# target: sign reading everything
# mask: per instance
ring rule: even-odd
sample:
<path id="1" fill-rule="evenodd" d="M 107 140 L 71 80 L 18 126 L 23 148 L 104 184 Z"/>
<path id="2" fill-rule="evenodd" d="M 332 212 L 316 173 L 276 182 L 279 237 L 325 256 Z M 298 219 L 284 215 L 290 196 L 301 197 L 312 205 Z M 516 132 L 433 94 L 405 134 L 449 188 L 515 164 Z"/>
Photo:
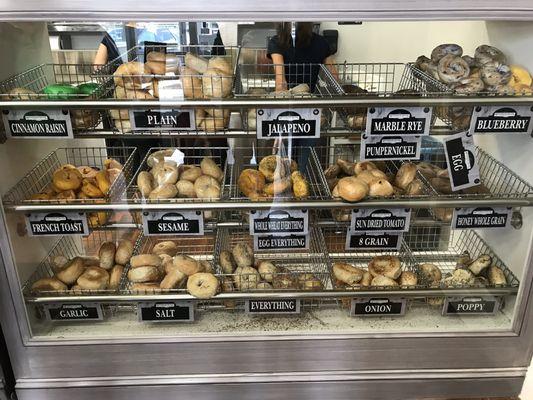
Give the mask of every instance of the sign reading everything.
<path id="1" fill-rule="evenodd" d="M 346 250 L 398 250 L 401 245 L 402 233 L 370 232 L 354 232 L 348 229 L 345 246 Z"/>
<path id="2" fill-rule="evenodd" d="M 256 314 L 260 315 L 271 314 L 300 314 L 300 300 L 290 298 L 286 299 L 280 298 L 282 299 L 256 299 L 246 300 L 245 305 L 245 312 L 249 314 Z"/>
<path id="3" fill-rule="evenodd" d="M 310 242 L 309 234 L 294 234 L 290 235 L 278 235 L 254 236 L 254 250 L 257 251 L 270 250 L 275 251 L 302 250 L 309 249 L 309 240 Z"/>
<path id="4" fill-rule="evenodd" d="M 289 110 L 277 109 L 258 109 L 256 117 L 256 130 L 258 139 L 291 138 L 320 138 L 321 109 L 293 109 Z"/>
<path id="5" fill-rule="evenodd" d="M 463 132 L 458 134 L 447 136 L 444 140 L 445 151 L 452 190 L 455 191 L 466 188 L 479 185 L 481 181 L 478 166 L 474 155 L 475 147 L 473 141 L 473 136 L 468 132 Z"/>
<path id="6" fill-rule="evenodd" d="M 3 110 L 2 113 L 7 138 L 73 138 L 73 133 L 70 113 L 66 110 L 50 110 L 44 111 L 17 109 L 19 110 Z"/>
<path id="7" fill-rule="evenodd" d="M 496 133 L 517 134 L 531 134 L 533 127 L 531 120 L 533 116 L 533 112 L 530 106 L 487 106 L 485 107 L 479 106 L 474 108 L 471 121 L 470 132 L 474 134 Z"/>
<path id="8" fill-rule="evenodd" d="M 409 229 L 411 214 L 411 209 L 404 209 L 397 208 L 393 209 L 352 209 L 350 230 L 354 232 L 407 232 Z"/>
<path id="9" fill-rule="evenodd" d="M 143 233 L 146 235 L 204 235 L 204 226 L 203 213 L 200 211 L 157 211 L 155 212 L 143 212 Z"/>
<path id="10" fill-rule="evenodd" d="M 250 211 L 250 235 L 286 234 L 307 234 L 309 231 L 309 227 L 308 214 L 307 210 L 264 210 L 260 211 Z"/>
<path id="11" fill-rule="evenodd" d="M 86 214 L 75 212 L 53 212 L 51 213 L 34 213 L 26 215 L 26 225 L 29 236 L 48 236 L 71 235 L 88 235 L 89 231 Z"/>
<path id="12" fill-rule="evenodd" d="M 360 160 L 416 160 L 420 159 L 421 145 L 421 136 L 371 136 L 365 133 L 360 137 L 362 137 L 360 149 Z"/>
<path id="13" fill-rule="evenodd" d="M 156 110 L 130 110 L 130 119 L 133 130 L 155 130 L 160 131 L 181 129 L 182 130 L 196 130 L 194 111 L 187 109 L 158 109 Z"/>
<path id="14" fill-rule="evenodd" d="M 358 316 L 366 317 L 370 316 L 401 316 L 405 314 L 406 306 L 406 299 L 374 298 L 365 299 L 352 299 L 351 308 L 351 316 Z"/>
<path id="15" fill-rule="evenodd" d="M 370 107 L 367 113 L 366 133 L 372 136 L 395 135 L 405 136 L 408 135 L 428 135 L 431 121 L 432 109 L 428 107 L 415 107 L 405 108 L 383 107 L 378 108 Z"/>
<path id="16" fill-rule="evenodd" d="M 500 302 L 499 298 L 491 297 L 461 297 L 457 298 L 446 298 L 443 309 L 443 315 L 459 315 L 463 314 L 468 315 L 490 315 L 498 312 Z"/>
<path id="17" fill-rule="evenodd" d="M 159 302 L 146 302 L 138 303 L 138 316 L 140 322 L 190 322 L 194 321 L 194 306 L 193 302 L 181 301 L 182 302 L 166 301 Z"/>
<path id="18" fill-rule="evenodd" d="M 51 321 L 95 321 L 103 319 L 102 309 L 100 304 L 91 304 L 87 303 L 81 304 L 72 304 L 68 303 L 66 304 L 48 304 L 44 306 L 46 318 Z"/>
<path id="19" fill-rule="evenodd" d="M 512 207 L 479 207 L 475 208 L 455 208 L 453 212 L 452 225 L 452 229 L 490 228 L 507 228 L 511 222 L 512 214 Z"/>

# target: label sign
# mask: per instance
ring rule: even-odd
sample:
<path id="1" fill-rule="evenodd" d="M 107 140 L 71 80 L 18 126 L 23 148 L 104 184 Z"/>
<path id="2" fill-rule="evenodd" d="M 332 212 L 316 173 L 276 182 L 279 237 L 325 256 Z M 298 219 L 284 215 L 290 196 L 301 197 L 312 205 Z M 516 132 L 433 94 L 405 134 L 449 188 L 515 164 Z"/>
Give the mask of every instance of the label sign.
<path id="1" fill-rule="evenodd" d="M 258 109 L 256 117 L 256 130 L 258 139 L 289 138 L 320 138 L 321 109 L 293 109 L 289 110 L 277 109 Z"/>
<path id="2" fill-rule="evenodd" d="M 455 208 L 453 212 L 452 225 L 452 229 L 490 228 L 506 228 L 509 226 L 512 216 L 512 207 L 479 207 L 475 208 Z"/>
<path id="3" fill-rule="evenodd" d="M 133 130 L 149 130 L 166 131 L 178 129 L 185 130 L 195 130 L 196 128 L 194 112 L 193 110 L 177 109 L 159 109 L 157 110 L 130 110 L 130 119 Z"/>
<path id="4" fill-rule="evenodd" d="M 471 121 L 470 132 L 474 134 L 478 133 L 482 134 L 487 133 L 529 134 L 531 134 L 533 127 L 531 123 L 533 112 L 530 106 L 491 106 L 483 107 L 479 106 L 474 108 Z"/>
<path id="5" fill-rule="evenodd" d="M 308 214 L 307 210 L 265 210 L 261 211 L 250 211 L 250 235 L 284 234 L 307 234 L 309 231 L 309 227 Z"/>
<path id="6" fill-rule="evenodd" d="M 421 145 L 421 137 L 419 136 L 406 137 L 396 136 L 371 136 L 365 133 L 362 136 L 360 154 L 360 160 L 416 160 L 420 159 Z"/>
<path id="7" fill-rule="evenodd" d="M 204 226 L 203 213 L 199 211 L 157 211 L 155 212 L 143 212 L 143 233 L 146 235 L 204 235 Z"/>
<path id="8" fill-rule="evenodd" d="M 460 297 L 458 298 L 446 298 L 443 309 L 443 315 L 487 315 L 496 314 L 499 309 L 500 299 L 493 297 Z"/>
<path id="9" fill-rule="evenodd" d="M 356 209 L 352 210 L 350 228 L 352 232 L 407 232 L 409 229 L 411 214 L 411 209 L 403 209 L 398 208 L 394 209 Z"/>
<path id="10" fill-rule="evenodd" d="M 81 304 L 72 304 L 49 304 L 44 306 L 46 318 L 51 321 L 95 321 L 103 319 L 103 314 L 101 304 L 92 304 L 87 303 Z"/>
<path id="11" fill-rule="evenodd" d="M 444 140 L 445 151 L 452 190 L 456 191 L 461 189 L 479 185 L 480 181 L 479 169 L 474 155 L 475 147 L 473 141 L 473 136 L 468 132 L 463 132 L 458 134 L 448 136 Z"/>
<path id="12" fill-rule="evenodd" d="M 348 229 L 345 246 L 346 250 L 399 250 L 401 243 L 402 233 L 390 233 L 380 232 L 376 233 L 370 232 L 354 232 Z"/>
<path id="13" fill-rule="evenodd" d="M 271 314 L 300 314 L 300 299 L 282 299 L 254 299 L 245 301 L 245 312 L 249 314 L 256 314 L 260 315 Z"/>
<path id="14" fill-rule="evenodd" d="M 431 122 L 432 109 L 428 107 L 416 107 L 404 108 L 382 107 L 378 108 L 370 107 L 367 113 L 366 133 L 372 136 L 395 135 L 429 135 L 430 122 Z"/>
<path id="15" fill-rule="evenodd" d="M 165 301 L 163 302 L 146 302 L 138 303 L 138 316 L 140 322 L 190 322 L 194 321 L 194 303 L 185 301 L 176 302 L 170 301 Z"/>
<path id="16" fill-rule="evenodd" d="M 304 250 L 309 249 L 309 243 L 310 239 L 308 234 L 299 235 L 298 233 L 293 235 L 281 235 L 254 236 L 254 250 L 259 251 L 270 250 L 275 251 L 298 250 Z"/>
<path id="17" fill-rule="evenodd" d="M 2 115 L 7 138 L 73 138 L 73 133 L 70 113 L 66 110 L 50 110 L 44 111 L 17 109 L 19 110 L 3 110 Z"/>
<path id="18" fill-rule="evenodd" d="M 406 299 L 373 298 L 368 299 L 352 299 L 351 306 L 351 316 L 371 317 L 372 316 L 402 316 L 405 314 L 406 306 Z"/>
<path id="19" fill-rule="evenodd" d="M 29 236 L 47 236 L 70 235 L 89 235 L 89 229 L 86 214 L 75 212 L 53 212 L 51 213 L 34 213 L 26 215 L 26 227 Z"/>

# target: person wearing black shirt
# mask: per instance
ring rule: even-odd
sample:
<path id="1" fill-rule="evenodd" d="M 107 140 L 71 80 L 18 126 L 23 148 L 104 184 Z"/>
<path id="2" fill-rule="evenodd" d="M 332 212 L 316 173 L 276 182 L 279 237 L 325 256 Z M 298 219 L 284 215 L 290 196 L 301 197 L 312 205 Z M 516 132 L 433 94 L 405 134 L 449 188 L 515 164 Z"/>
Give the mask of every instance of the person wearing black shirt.
<path id="1" fill-rule="evenodd" d="M 95 68 L 104 65 L 113 60 L 117 60 L 117 64 L 121 63 L 119 50 L 116 43 L 112 37 L 110 36 L 108 32 L 105 32 L 102 40 L 100 44 L 93 62 Z"/>

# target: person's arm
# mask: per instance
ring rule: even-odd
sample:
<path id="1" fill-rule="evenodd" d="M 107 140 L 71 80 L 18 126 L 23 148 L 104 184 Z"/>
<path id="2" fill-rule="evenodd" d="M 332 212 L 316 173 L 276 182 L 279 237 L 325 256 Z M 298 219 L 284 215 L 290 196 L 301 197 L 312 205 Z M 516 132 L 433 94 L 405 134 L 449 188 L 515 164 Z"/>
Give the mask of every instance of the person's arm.
<path id="1" fill-rule="evenodd" d="M 280 91 L 287 90 L 287 84 L 285 79 L 284 62 L 284 58 L 281 54 L 273 53 L 271 56 L 274 65 L 275 79 L 275 91 Z"/>
<path id="2" fill-rule="evenodd" d="M 108 52 L 107 47 L 103 44 L 102 43 L 100 44 L 93 62 L 94 66 L 94 70 L 98 68 L 98 66 L 104 65 L 107 63 L 108 59 Z"/>
<path id="3" fill-rule="evenodd" d="M 330 71 L 334 78 L 338 81 L 339 77 L 338 76 L 338 72 L 335 66 L 334 65 L 334 60 L 332 56 L 328 56 L 324 61 L 324 65 L 325 64 L 327 69 Z"/>

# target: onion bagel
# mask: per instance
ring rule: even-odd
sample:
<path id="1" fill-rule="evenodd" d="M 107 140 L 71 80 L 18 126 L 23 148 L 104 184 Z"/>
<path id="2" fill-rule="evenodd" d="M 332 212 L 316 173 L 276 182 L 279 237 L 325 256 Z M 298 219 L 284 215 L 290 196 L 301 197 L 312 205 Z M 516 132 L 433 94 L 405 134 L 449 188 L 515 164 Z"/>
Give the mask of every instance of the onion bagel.
<path id="1" fill-rule="evenodd" d="M 376 277 L 380 275 L 387 277 L 391 279 L 396 279 L 402 274 L 401 267 L 401 263 L 399 258 L 395 256 L 385 255 L 373 257 L 368 266 L 368 270 L 373 277 Z"/>

